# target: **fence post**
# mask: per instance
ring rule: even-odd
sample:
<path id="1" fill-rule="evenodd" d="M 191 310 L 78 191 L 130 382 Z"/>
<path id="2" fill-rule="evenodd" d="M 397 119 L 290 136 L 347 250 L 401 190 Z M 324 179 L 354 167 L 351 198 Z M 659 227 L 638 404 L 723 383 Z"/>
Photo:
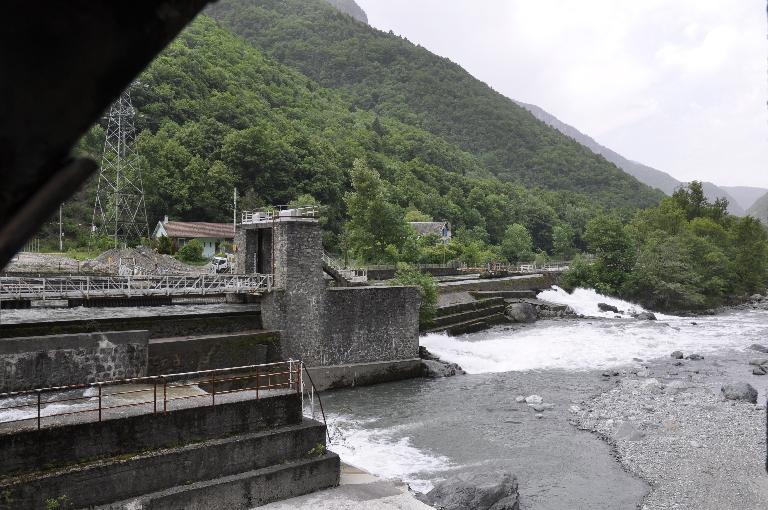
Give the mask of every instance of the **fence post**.
<path id="1" fill-rule="evenodd" d="M 211 375 L 211 379 L 212 397 L 212 406 L 215 406 L 215 394 L 216 396 L 215 389 L 215 370 Z"/>
<path id="2" fill-rule="evenodd" d="M 40 430 L 41 428 L 41 390 L 37 390 L 37 429 Z"/>
<path id="3" fill-rule="evenodd" d="M 98 382 L 98 421 L 101 422 L 102 420 L 102 384 Z"/>

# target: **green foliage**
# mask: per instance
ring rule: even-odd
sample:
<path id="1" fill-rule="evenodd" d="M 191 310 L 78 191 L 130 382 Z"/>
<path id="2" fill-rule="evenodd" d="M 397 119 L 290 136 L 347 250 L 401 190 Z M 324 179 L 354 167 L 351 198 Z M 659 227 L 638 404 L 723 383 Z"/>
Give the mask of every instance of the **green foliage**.
<path id="1" fill-rule="evenodd" d="M 533 242 L 530 234 L 526 228 L 521 224 L 515 223 L 507 228 L 501 246 L 501 251 L 504 256 L 509 262 L 514 263 L 522 261 L 530 261 L 533 257 Z"/>
<path id="2" fill-rule="evenodd" d="M 552 234 L 553 254 L 563 258 L 564 259 L 570 259 L 574 254 L 574 244 L 575 232 L 572 226 L 565 224 L 559 224 L 553 227 Z"/>
<path id="3" fill-rule="evenodd" d="M 403 213 L 401 209 L 387 200 L 387 189 L 378 172 L 370 168 L 361 160 L 355 160 L 352 172 L 352 183 L 353 191 L 346 194 L 345 200 L 350 218 L 346 225 L 345 238 L 353 254 L 362 259 L 371 261 L 397 262 L 398 254 L 409 234 L 408 228 L 403 218 Z"/>
<path id="4" fill-rule="evenodd" d="M 638 212 L 626 227 L 618 218 L 597 217 L 588 223 L 585 236 L 588 246 L 598 257 L 592 266 L 576 260 L 562 279 L 567 286 L 588 286 L 634 300 L 649 308 L 667 311 L 698 310 L 721 305 L 733 297 L 764 290 L 768 280 L 768 234 L 764 225 L 752 217 L 736 218 L 725 213 L 727 205 L 722 199 L 711 203 L 704 198 L 699 183 L 693 181 L 688 188 L 681 188 L 655 208 Z"/>
<path id="5" fill-rule="evenodd" d="M 204 260 L 203 255 L 203 246 L 201 241 L 194 239 L 188 242 L 178 250 L 176 256 L 179 260 L 189 263 L 200 262 Z"/>
<path id="6" fill-rule="evenodd" d="M 420 211 L 415 208 L 411 207 L 406 210 L 405 215 L 405 222 L 429 222 L 433 221 L 432 217 L 429 215 Z"/>
<path id="7" fill-rule="evenodd" d="M 164 235 L 157 239 L 156 245 L 158 253 L 168 255 L 172 255 L 176 252 L 174 244 L 171 239 Z"/>
<path id="8" fill-rule="evenodd" d="M 327 451 L 326 446 L 325 444 L 321 443 L 317 443 L 307 454 L 308 457 L 317 457 L 325 455 L 326 451 Z"/>
<path id="9" fill-rule="evenodd" d="M 222 0 L 206 10 L 224 25 L 276 59 L 300 71 L 325 87 L 342 90 L 356 108 L 376 112 L 374 134 L 369 140 L 373 146 L 387 144 L 380 134 L 389 134 L 393 126 L 384 120 L 390 118 L 427 131 L 477 158 L 482 164 L 482 176 L 497 176 L 501 181 L 586 194 L 596 201 L 614 208 L 633 208 L 656 204 L 662 194 L 642 184 L 590 150 L 536 119 L 527 111 L 473 77 L 459 66 L 391 33 L 384 33 L 341 14 L 321 0 Z M 437 165 L 448 171 L 460 170 L 462 175 L 470 175 L 469 170 L 456 165 L 458 160 L 441 156 L 433 149 L 426 152 L 425 163 Z M 488 229 L 497 244 L 509 222 L 501 224 L 495 235 L 490 222 Z M 445 217 L 413 203 L 421 210 L 437 218 Z M 539 230 L 525 224 L 533 234 Z"/>
<path id="10" fill-rule="evenodd" d="M 401 263 L 397 267 L 397 271 L 394 278 L 388 282 L 393 286 L 414 286 L 418 288 L 421 298 L 419 313 L 420 324 L 424 325 L 429 324 L 436 314 L 438 298 L 438 288 L 436 279 L 429 274 L 423 273 L 413 266 Z"/>

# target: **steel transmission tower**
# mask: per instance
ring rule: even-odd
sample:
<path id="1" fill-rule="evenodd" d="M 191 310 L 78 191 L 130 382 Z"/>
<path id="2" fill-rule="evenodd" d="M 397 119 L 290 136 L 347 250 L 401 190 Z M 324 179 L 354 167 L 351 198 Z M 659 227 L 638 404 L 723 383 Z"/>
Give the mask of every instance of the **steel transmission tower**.
<path id="1" fill-rule="evenodd" d="M 134 122 L 135 112 L 131 102 L 129 89 L 126 89 L 110 107 L 98 185 L 92 219 L 92 234 L 106 235 L 114 238 L 115 245 L 137 241 L 142 237 L 149 237 L 144 193 L 138 152 L 135 143 L 135 135 Z"/>

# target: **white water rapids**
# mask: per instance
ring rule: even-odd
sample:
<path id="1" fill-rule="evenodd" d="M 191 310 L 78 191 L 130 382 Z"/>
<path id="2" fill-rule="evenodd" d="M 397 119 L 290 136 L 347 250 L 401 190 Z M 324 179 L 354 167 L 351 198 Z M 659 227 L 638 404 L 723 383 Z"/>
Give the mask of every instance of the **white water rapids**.
<path id="1" fill-rule="evenodd" d="M 420 343 L 443 360 L 457 363 L 470 374 L 486 374 L 537 371 L 545 378 L 547 370 L 583 371 L 637 365 L 640 359 L 647 361 L 667 357 L 674 350 L 705 355 L 728 350 L 743 350 L 753 343 L 768 341 L 768 310 L 730 311 L 715 316 L 679 317 L 656 313 L 657 321 L 633 319 L 630 314 L 645 311 L 641 306 L 601 295 L 590 289 L 577 289 L 571 294 L 555 287 L 539 294 L 540 299 L 570 306 L 575 312 L 589 318 L 576 320 L 545 320 L 526 326 L 501 326 L 482 332 L 455 337 L 444 334 L 428 334 L 420 338 Z M 429 424 L 425 422 L 408 423 L 409 417 L 391 418 L 391 409 L 382 408 L 378 417 L 361 419 L 352 405 L 348 412 L 330 414 L 330 426 L 341 438 L 330 448 L 338 452 L 344 461 L 386 478 L 399 478 L 407 481 L 417 490 L 429 490 L 435 477 L 441 478 L 448 472 L 462 467 L 443 455 L 420 447 L 427 440 L 413 441 Z M 600 312 L 597 303 L 613 305 L 625 313 L 619 319 L 613 312 Z M 471 428 L 482 434 L 483 417 L 468 417 Z M 377 389 L 360 388 L 356 391 L 375 397 Z M 397 399 L 406 402 L 419 397 L 404 394 Z M 434 380 L 435 385 L 444 384 L 449 386 L 458 382 Z M 561 377 L 552 372 L 553 382 Z"/>
<path id="2" fill-rule="evenodd" d="M 614 298 L 607 297 L 586 289 L 576 289 L 571 295 L 556 287 L 539 294 L 539 298 L 552 302 L 569 305 L 577 313 L 594 319 L 555 321 L 542 321 L 522 329 L 496 328 L 485 332 L 456 337 L 440 334 L 429 334 L 420 338 L 420 343 L 443 360 L 458 363 L 469 373 L 481 373 L 549 369 L 582 370 L 619 367 L 635 363 L 637 359 L 648 360 L 667 356 L 673 351 L 704 353 L 727 349 L 745 349 L 750 343 L 745 338 L 768 337 L 768 324 L 765 311 L 745 312 L 734 312 L 713 316 L 691 318 L 656 314 L 657 321 L 635 320 L 628 314 L 645 310 L 640 306 Z M 606 303 L 626 312 L 621 318 L 614 318 L 616 313 L 599 311 L 597 303 Z"/>

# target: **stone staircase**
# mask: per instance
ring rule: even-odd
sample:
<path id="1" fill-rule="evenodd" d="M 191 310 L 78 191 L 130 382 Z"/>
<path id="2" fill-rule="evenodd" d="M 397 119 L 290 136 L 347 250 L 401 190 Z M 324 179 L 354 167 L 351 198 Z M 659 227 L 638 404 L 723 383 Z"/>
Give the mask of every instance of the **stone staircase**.
<path id="1" fill-rule="evenodd" d="M 450 335 L 456 335 L 473 332 L 485 329 L 493 325 L 508 321 L 504 315 L 505 307 L 504 297 L 491 297 L 476 300 L 471 302 L 443 306 L 438 309 L 436 317 L 422 331 L 426 333 L 435 332 L 446 332 Z"/>
<path id="2" fill-rule="evenodd" d="M 4 461 L 0 466 L 0 509 L 90 508 L 132 510 L 214 509 L 241 510 L 335 486 L 339 484 L 340 462 L 338 456 L 326 451 L 326 428 L 322 423 L 302 418 L 300 395 L 292 393 L 258 400 L 247 400 L 189 409 L 174 410 L 160 415 L 141 415 L 95 423 L 81 423 L 5 436 Z M 37 446 L 35 455 L 24 456 L 21 446 L 31 441 Z M 89 452 L 90 458 L 76 458 L 81 452 Z"/>

